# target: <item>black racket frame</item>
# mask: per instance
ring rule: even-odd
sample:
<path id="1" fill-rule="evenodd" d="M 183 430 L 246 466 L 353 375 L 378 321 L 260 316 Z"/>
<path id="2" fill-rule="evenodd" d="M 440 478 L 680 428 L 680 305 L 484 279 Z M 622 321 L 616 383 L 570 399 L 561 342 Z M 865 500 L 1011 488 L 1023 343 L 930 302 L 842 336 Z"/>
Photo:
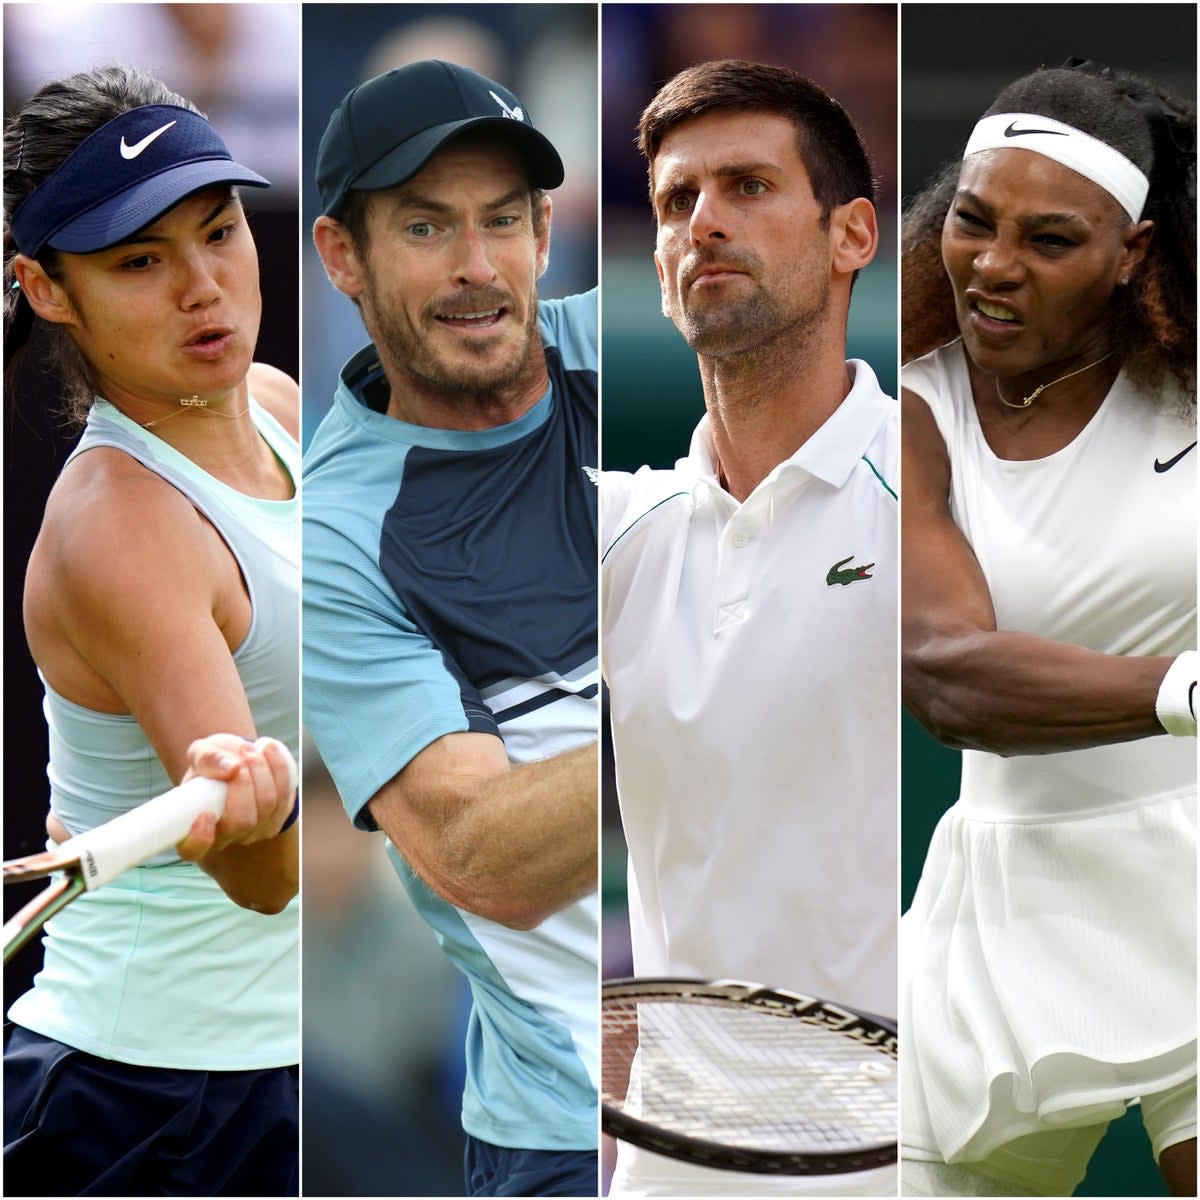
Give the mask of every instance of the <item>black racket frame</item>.
<path id="1" fill-rule="evenodd" d="M 602 1019 L 605 1000 L 681 1000 L 712 998 L 763 1011 L 782 1019 L 798 1019 L 826 1027 L 862 1043 L 870 1051 L 898 1061 L 898 1033 L 895 1021 L 811 996 L 736 980 L 700 980 L 669 978 L 621 978 L 603 982 L 601 994 Z M 610 1135 L 644 1149 L 695 1165 L 766 1175 L 832 1175 L 878 1168 L 897 1162 L 897 1141 L 842 1151 L 791 1154 L 771 1149 L 740 1148 L 663 1129 L 633 1116 L 614 1104 L 602 1103 L 602 1129 Z"/>

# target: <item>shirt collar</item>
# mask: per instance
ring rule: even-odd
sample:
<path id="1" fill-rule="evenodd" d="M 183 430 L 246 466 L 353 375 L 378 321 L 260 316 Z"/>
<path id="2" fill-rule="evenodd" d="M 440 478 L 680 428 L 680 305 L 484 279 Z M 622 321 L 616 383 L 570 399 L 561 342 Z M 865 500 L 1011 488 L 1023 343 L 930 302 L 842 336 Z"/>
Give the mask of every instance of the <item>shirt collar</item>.
<path id="1" fill-rule="evenodd" d="M 372 430 L 374 435 L 403 444 L 441 450 L 481 450 L 502 446 L 526 436 L 549 420 L 553 401 L 553 381 L 549 383 L 543 395 L 529 410 L 513 421 L 487 429 L 466 431 L 410 424 L 370 407 L 365 398 L 365 391 L 374 384 L 382 385 L 386 396 L 386 375 L 375 346 L 370 343 L 346 362 L 341 371 L 334 404 L 354 423 Z"/>
<path id="2" fill-rule="evenodd" d="M 783 478 L 800 472 L 820 479 L 836 488 L 843 486 L 867 450 L 895 401 L 883 393 L 870 366 L 862 360 L 850 359 L 846 365 L 852 376 L 852 387 L 844 400 L 816 432 L 789 458 L 775 467 L 758 487 L 766 487 Z M 677 469 L 691 477 L 693 484 L 720 490 L 709 416 L 705 414 L 693 433 L 687 457 L 678 461 Z"/>

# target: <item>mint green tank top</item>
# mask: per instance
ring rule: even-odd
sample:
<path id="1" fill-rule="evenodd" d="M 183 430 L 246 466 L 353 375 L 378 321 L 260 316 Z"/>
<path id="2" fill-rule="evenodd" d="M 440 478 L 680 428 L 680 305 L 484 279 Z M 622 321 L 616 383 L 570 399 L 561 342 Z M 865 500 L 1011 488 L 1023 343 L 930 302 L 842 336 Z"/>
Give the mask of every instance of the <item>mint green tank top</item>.
<path id="1" fill-rule="evenodd" d="M 30 990 L 13 1003 L 8 1016 L 22 1026 L 98 1056 L 143 1066 L 217 1070 L 255 1069 L 298 1062 L 298 899 L 279 915 L 266 916 L 235 906 L 207 874 L 169 852 L 75 902 L 46 926 L 45 965 Z M 253 610 L 249 630 L 233 656 L 259 735 L 275 736 L 299 756 L 299 637 L 300 531 L 298 495 L 284 502 L 246 496 L 222 483 L 99 397 L 72 458 L 101 446 L 126 452 L 179 490 L 217 529 L 240 567 Z M 72 835 L 99 824 L 170 788 L 171 780 L 133 717 L 95 712 L 68 701 L 46 685 L 44 707 L 49 731 L 51 808 Z M 249 407 L 258 432 L 298 485 L 300 474 L 300 447 L 253 398 Z"/>

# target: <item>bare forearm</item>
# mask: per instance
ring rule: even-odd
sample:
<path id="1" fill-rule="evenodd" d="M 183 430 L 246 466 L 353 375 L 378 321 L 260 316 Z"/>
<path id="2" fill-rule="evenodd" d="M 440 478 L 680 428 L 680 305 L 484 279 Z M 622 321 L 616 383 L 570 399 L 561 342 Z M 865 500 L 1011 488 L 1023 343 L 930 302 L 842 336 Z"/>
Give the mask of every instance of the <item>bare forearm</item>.
<path id="1" fill-rule="evenodd" d="M 597 789 L 597 747 L 593 745 L 516 769 L 492 779 L 479 797 L 448 824 L 444 835 L 447 860 L 457 874 L 479 892 L 501 899 L 508 896 L 532 924 L 596 889 L 598 862 Z"/>
<path id="2" fill-rule="evenodd" d="M 566 905 L 595 890 L 598 865 L 597 745 L 593 744 L 538 762 L 510 769 L 461 758 L 461 743 L 449 742 L 444 763 L 437 757 L 443 748 L 437 745 L 420 766 L 427 775 L 417 784 L 403 773 L 370 802 L 372 815 L 428 886 L 456 906 L 517 929 L 530 929 Z"/>
<path id="3" fill-rule="evenodd" d="M 198 773 L 227 782 L 225 804 L 220 820 L 206 813 L 197 818 L 186 838 L 175 847 L 182 858 L 196 863 L 219 884 L 230 900 L 240 906 L 270 915 L 282 911 L 297 893 L 299 882 L 299 825 L 287 822 L 296 805 L 296 767 L 285 745 L 267 736 L 253 742 L 234 734 L 220 733 L 196 740 L 187 746 L 188 777 Z"/>
<path id="4" fill-rule="evenodd" d="M 904 696 L 907 707 L 938 739 L 953 747 L 983 750 L 1004 755 L 1049 753 L 1133 740 L 1164 732 L 1155 714 L 1156 693 L 1172 660 L 1167 657 L 1115 656 L 1011 631 L 975 631 L 924 638 L 917 649 L 906 649 L 904 661 Z"/>
<path id="5" fill-rule="evenodd" d="M 232 901 L 242 907 L 266 914 L 276 914 L 282 911 L 297 893 L 299 886 L 299 863 L 297 827 L 293 827 L 274 838 L 247 845 L 231 845 L 219 851 L 211 851 L 197 864 L 217 882 Z"/>

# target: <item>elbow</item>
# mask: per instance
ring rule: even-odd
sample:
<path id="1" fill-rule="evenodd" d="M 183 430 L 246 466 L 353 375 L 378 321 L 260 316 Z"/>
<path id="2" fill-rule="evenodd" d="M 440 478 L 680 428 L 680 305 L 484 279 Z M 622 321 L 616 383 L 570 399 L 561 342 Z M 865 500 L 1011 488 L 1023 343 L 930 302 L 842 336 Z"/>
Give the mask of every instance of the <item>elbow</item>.
<path id="1" fill-rule="evenodd" d="M 985 697 L 971 678 L 972 661 L 976 652 L 972 638 L 959 636 L 930 637 L 916 647 L 906 646 L 902 663 L 902 692 L 904 705 L 913 717 L 940 743 L 957 750 L 975 749 L 1001 752 L 989 743 L 984 706 Z"/>
<path id="2" fill-rule="evenodd" d="M 444 828 L 438 854 L 434 860 L 412 864 L 428 887 L 457 908 L 517 931 L 528 931 L 535 928 L 550 915 L 523 887 L 519 872 L 513 869 L 513 865 L 476 831 L 469 835 L 460 825 L 452 824 Z"/>
<path id="3" fill-rule="evenodd" d="M 505 901 L 493 903 L 487 906 L 488 911 L 479 914 L 512 930 L 526 932 L 536 929 L 551 913 L 533 905 Z"/>
<path id="4" fill-rule="evenodd" d="M 532 931 L 551 915 L 553 910 L 522 894 L 515 882 L 482 875 L 461 867 L 451 875 L 435 881 L 426 880 L 427 884 L 444 899 L 458 908 L 516 931 Z"/>
<path id="5" fill-rule="evenodd" d="M 288 869 L 271 872 L 242 870 L 223 873 L 217 877 L 217 881 L 229 900 L 240 907 L 267 916 L 280 915 L 299 893 L 299 880 L 298 869 L 292 869 L 289 865 Z"/>
<path id="6" fill-rule="evenodd" d="M 294 883 L 289 886 L 285 884 L 267 888 L 259 887 L 240 887 L 226 890 L 226 894 L 231 901 L 240 907 L 267 916 L 279 915 L 285 910 L 298 893 L 298 888 Z"/>
<path id="7" fill-rule="evenodd" d="M 271 871 L 259 869 L 247 869 L 245 864 L 240 864 L 238 869 L 226 869 L 223 862 L 201 862 L 201 866 L 215 881 L 228 900 L 239 907 L 268 916 L 278 915 L 286 909 L 299 892 L 298 869 Z"/>
<path id="8" fill-rule="evenodd" d="M 298 887 L 294 887 L 288 890 L 276 892 L 270 895 L 257 897 L 252 905 L 246 906 L 263 915 L 274 916 L 283 913 L 298 894 Z"/>

